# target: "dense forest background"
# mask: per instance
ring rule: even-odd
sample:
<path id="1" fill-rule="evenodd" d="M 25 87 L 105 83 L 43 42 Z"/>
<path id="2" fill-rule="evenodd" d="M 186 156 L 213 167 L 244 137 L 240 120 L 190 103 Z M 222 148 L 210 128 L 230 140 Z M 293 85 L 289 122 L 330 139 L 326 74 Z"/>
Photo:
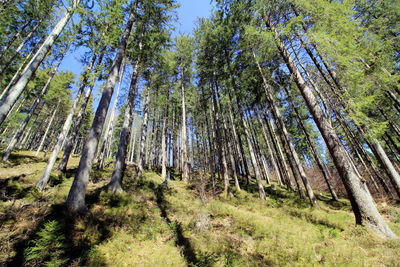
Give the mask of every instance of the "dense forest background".
<path id="1" fill-rule="evenodd" d="M 210 18 L 199 18 L 192 33 L 176 34 L 178 0 L 0 0 L 0 142 L 2 161 L 0 168 L 1 227 L 2 235 L 1 260 L 4 265 L 95 266 L 113 265 L 117 257 L 121 266 L 144 265 L 234 266 L 310 264 L 378 265 L 395 266 L 400 234 L 400 136 L 399 37 L 400 1 L 254 0 L 215 0 Z M 65 64 L 65 56 L 79 58 L 80 64 Z M 321 237 L 329 248 L 334 241 L 338 248 L 320 249 Z M 129 249 L 116 246 L 129 243 Z"/>

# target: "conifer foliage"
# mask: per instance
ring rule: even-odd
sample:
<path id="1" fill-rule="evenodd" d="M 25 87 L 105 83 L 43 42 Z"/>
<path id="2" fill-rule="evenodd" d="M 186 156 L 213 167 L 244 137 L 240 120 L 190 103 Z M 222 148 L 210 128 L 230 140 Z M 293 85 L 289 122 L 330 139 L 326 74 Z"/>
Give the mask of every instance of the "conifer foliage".
<path id="1" fill-rule="evenodd" d="M 384 238 L 397 238 L 375 204 L 382 198 L 395 202 L 400 200 L 400 115 L 398 1 L 254 0 L 217 0 L 209 19 L 200 18 L 192 34 L 177 35 L 173 28 L 178 0 L 96 0 L 46 1 L 19 0 L 0 3 L 0 140 L 3 164 L 9 164 L 16 150 L 32 150 L 45 164 L 35 184 L 39 192 L 51 188 L 55 173 L 74 176 L 64 206 L 73 217 L 87 212 L 87 192 L 89 183 L 100 171 L 111 170 L 109 181 L 103 189 L 115 195 L 124 192 L 124 185 L 145 176 L 146 171 L 160 171 L 165 190 L 169 190 L 171 177 L 182 180 L 186 185 L 201 181 L 202 193 L 234 198 L 241 191 L 255 192 L 264 201 L 270 197 L 266 185 L 276 185 L 296 194 L 315 209 L 320 208 L 320 195 L 328 196 L 334 203 L 345 197 L 350 201 L 356 224 L 361 225 Z M 50 252 L 57 256 L 64 236 L 53 237 L 54 233 L 61 231 L 56 223 L 49 222 L 44 228 L 52 234 L 51 239 L 41 232 L 35 243 L 40 250 L 53 241 Z M 65 62 L 72 55 L 81 59 L 82 72 Z M 70 157 L 79 157 L 79 163 L 72 175 L 69 167 Z M 26 256 L 32 260 L 38 260 L 34 250 L 28 250 Z"/>

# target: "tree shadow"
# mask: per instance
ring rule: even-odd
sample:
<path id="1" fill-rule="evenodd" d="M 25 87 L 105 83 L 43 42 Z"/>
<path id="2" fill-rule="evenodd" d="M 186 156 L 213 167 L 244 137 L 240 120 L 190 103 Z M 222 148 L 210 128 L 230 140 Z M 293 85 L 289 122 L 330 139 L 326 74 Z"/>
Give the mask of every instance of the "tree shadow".
<path id="1" fill-rule="evenodd" d="M 32 265 L 32 263 L 27 262 L 26 255 L 26 250 L 37 244 L 34 240 L 40 240 L 43 236 L 46 226 L 50 222 L 55 221 L 60 227 L 60 232 L 62 243 L 59 256 L 65 258 L 67 266 L 74 264 L 85 265 L 92 247 L 103 242 L 111 236 L 111 229 L 112 223 L 106 222 L 102 216 L 88 212 L 86 214 L 73 216 L 68 212 L 63 204 L 51 205 L 50 211 L 42 217 L 36 226 L 25 238 L 21 238 L 13 245 L 13 249 L 17 254 L 7 262 L 0 264 L 3 266 L 19 266 Z M 85 229 L 80 228 L 81 223 L 86 226 L 90 226 L 96 229 L 97 237 L 95 241 L 92 240 L 84 234 Z M 94 204 L 99 197 L 102 188 L 98 188 L 90 193 L 87 198 L 89 206 Z M 40 259 L 39 263 L 35 262 L 33 265 L 44 265 L 49 258 Z M 98 257 L 96 263 L 104 262 L 101 266 L 106 266 L 105 261 Z"/>
<path id="2" fill-rule="evenodd" d="M 153 191 L 156 197 L 156 202 L 161 214 L 161 215 L 169 226 L 174 230 L 175 236 L 175 244 L 182 249 L 182 253 L 184 258 L 189 266 L 199 266 L 199 262 L 197 258 L 193 247 L 189 239 L 184 236 L 182 226 L 180 222 L 173 221 L 169 218 L 167 208 L 168 210 L 168 204 L 165 199 L 164 194 L 165 189 L 163 185 L 156 186 L 153 182 L 149 182 L 149 186 Z M 202 264 L 202 266 L 208 266 L 203 264 Z"/>
<path id="3" fill-rule="evenodd" d="M 328 197 L 322 194 L 315 194 L 317 199 L 322 202 L 323 202 L 330 207 L 329 208 L 336 210 L 346 210 L 351 211 L 352 209 L 350 203 L 347 203 L 343 201 L 338 200 L 334 200 L 330 197 Z"/>
<path id="4" fill-rule="evenodd" d="M 44 162 L 44 160 L 35 156 L 31 155 L 26 155 L 15 153 L 11 153 L 7 161 L 8 162 L 2 162 L 0 166 L 1 167 L 5 167 L 5 168 L 9 167 L 18 166 L 18 165 L 34 163 Z M 0 154 L 3 156 L 4 153 Z"/>
<path id="5" fill-rule="evenodd" d="M 25 197 L 33 188 L 33 186 L 29 186 L 25 187 L 18 183 L 18 181 L 22 178 L 26 176 L 26 174 L 22 174 L 22 175 L 15 176 L 4 179 L 0 179 L 0 200 L 3 201 L 8 201 L 12 200 L 21 199 Z"/>

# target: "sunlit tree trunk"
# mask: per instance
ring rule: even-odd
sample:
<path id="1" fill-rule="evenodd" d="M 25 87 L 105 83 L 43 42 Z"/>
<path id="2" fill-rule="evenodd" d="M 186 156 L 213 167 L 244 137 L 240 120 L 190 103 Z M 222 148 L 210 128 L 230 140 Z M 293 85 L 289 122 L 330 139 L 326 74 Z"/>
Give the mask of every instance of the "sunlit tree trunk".
<path id="1" fill-rule="evenodd" d="M 53 29 L 39 49 L 35 54 L 32 59 L 25 68 L 18 79 L 15 83 L 10 89 L 8 93 L 1 99 L 0 104 L 0 125 L 3 123 L 6 117 L 10 110 L 17 100 L 25 88 L 30 79 L 46 56 L 48 52 L 49 52 L 55 41 L 66 25 L 80 2 L 80 0 L 74 0 L 73 3 Z"/>
<path id="2" fill-rule="evenodd" d="M 102 96 L 99 102 L 91 128 L 87 137 L 73 183 L 68 196 L 66 205 L 70 212 L 82 212 L 86 210 L 85 203 L 85 197 L 87 184 L 89 180 L 89 174 L 91 170 L 98 142 L 104 123 L 114 89 L 122 63 L 128 40 L 134 23 L 136 7 L 136 1 L 133 1 L 131 10 L 128 22 L 125 28 L 107 80 L 105 87 L 102 92 Z"/>
<path id="3" fill-rule="evenodd" d="M 396 237 L 377 210 L 375 203 L 368 189 L 351 164 L 347 154 L 336 133 L 327 119 L 324 117 L 323 112 L 317 101 L 315 96 L 304 80 L 296 65 L 277 33 L 275 33 L 278 48 L 290 71 L 293 79 L 296 83 L 325 141 L 334 162 L 344 184 L 353 208 L 357 224 L 361 224 L 366 226 L 373 230 L 381 236 L 392 238 Z M 267 20 L 268 26 L 271 26 Z"/>

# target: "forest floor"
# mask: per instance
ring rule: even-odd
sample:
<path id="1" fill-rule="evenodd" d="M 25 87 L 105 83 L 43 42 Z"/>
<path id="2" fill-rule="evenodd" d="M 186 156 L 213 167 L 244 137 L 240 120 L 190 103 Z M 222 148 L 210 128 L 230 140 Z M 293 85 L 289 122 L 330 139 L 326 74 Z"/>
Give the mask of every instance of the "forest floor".
<path id="1" fill-rule="evenodd" d="M 45 165 L 44 160 L 30 152 L 18 152 L 12 155 L 10 162 L 0 167 L 0 266 L 204 266 L 314 266 L 318 265 L 335 266 L 399 266 L 400 240 L 382 240 L 362 228 L 355 225 L 348 201 L 331 202 L 320 194 L 321 209 L 313 208 L 293 194 L 276 185 L 266 186 L 268 201 L 262 201 L 258 198 L 257 189 L 251 185 L 240 192 L 234 192 L 235 197 L 228 198 L 206 192 L 198 176 L 195 181 L 185 184 L 173 175 L 169 190 L 165 189 L 160 176 L 155 172 L 146 172 L 141 178 L 133 176 L 133 170 L 128 169 L 125 178 L 124 193 L 113 195 L 107 192 L 106 187 L 112 172 L 112 168 L 92 173 L 87 195 L 88 213 L 80 218 L 71 218 L 64 210 L 63 205 L 73 180 L 72 173 L 78 162 L 78 157 L 71 160 L 68 173 L 64 175 L 54 172 L 49 186 L 42 192 L 35 191 L 34 185 Z M 379 209 L 395 232 L 400 236 L 400 207 L 379 202 Z"/>

